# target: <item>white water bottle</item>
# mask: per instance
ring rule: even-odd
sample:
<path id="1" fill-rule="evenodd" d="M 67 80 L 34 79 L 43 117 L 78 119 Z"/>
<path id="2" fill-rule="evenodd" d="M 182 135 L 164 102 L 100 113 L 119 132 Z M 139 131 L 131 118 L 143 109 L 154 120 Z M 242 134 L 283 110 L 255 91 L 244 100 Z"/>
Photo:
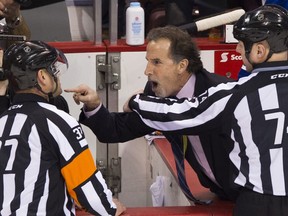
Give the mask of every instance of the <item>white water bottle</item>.
<path id="1" fill-rule="evenodd" d="M 127 8 L 126 13 L 126 43 L 129 45 L 140 45 L 144 44 L 145 25 L 144 11 L 139 2 L 131 2 L 129 7 Z"/>

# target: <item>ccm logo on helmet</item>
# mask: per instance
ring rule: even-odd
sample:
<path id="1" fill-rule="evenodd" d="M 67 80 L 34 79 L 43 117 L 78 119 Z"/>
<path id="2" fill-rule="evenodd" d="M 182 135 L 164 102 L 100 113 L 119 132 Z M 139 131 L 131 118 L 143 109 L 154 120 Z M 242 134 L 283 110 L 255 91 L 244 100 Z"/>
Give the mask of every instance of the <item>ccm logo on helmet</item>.
<path id="1" fill-rule="evenodd" d="M 280 74 L 276 74 L 271 76 L 271 79 L 283 78 L 287 78 L 288 77 L 288 73 L 284 73 Z"/>
<path id="2" fill-rule="evenodd" d="M 229 52 L 225 52 L 221 54 L 221 58 L 220 62 L 227 62 L 228 60 L 228 58 Z M 232 54 L 230 58 L 231 61 L 237 61 L 242 60 L 242 56 L 240 55 L 238 55 Z"/>

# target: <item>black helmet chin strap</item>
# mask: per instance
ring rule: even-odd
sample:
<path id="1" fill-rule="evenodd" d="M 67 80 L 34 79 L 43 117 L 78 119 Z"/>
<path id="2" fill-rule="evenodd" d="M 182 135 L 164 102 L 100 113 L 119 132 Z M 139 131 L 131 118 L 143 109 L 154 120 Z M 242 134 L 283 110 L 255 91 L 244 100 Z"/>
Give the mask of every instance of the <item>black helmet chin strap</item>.
<path id="1" fill-rule="evenodd" d="M 264 62 L 267 62 L 271 57 L 274 53 L 274 51 L 270 49 L 266 59 Z"/>
<path id="2" fill-rule="evenodd" d="M 253 69 L 256 64 L 251 61 L 250 58 L 250 52 L 251 50 L 247 51 L 246 50 L 245 54 L 247 61 L 252 65 Z"/>
<path id="3" fill-rule="evenodd" d="M 244 43 L 244 41 L 243 41 L 245 49 L 245 56 L 248 62 L 254 67 L 255 64 L 250 60 L 250 54 L 252 49 L 253 43 L 247 43 L 249 42 Z"/>
<path id="4" fill-rule="evenodd" d="M 48 101 L 50 104 L 54 104 L 54 100 L 53 93 L 49 92 L 51 93 L 46 94 L 48 95 Z"/>
<path id="5" fill-rule="evenodd" d="M 57 77 L 55 76 L 53 76 L 54 81 L 56 84 L 56 85 L 55 89 L 51 92 L 47 93 L 42 90 L 41 86 L 37 83 L 35 85 L 36 88 L 44 94 L 48 96 L 48 101 L 50 104 L 54 104 L 54 98 L 53 94 L 57 91 L 58 87 Z"/>
<path id="6" fill-rule="evenodd" d="M 56 86 L 53 92 L 48 93 L 48 100 L 50 104 L 54 104 L 54 98 L 53 94 L 57 91 L 58 87 L 57 77 L 55 76 L 53 76 L 55 84 L 56 84 Z"/>

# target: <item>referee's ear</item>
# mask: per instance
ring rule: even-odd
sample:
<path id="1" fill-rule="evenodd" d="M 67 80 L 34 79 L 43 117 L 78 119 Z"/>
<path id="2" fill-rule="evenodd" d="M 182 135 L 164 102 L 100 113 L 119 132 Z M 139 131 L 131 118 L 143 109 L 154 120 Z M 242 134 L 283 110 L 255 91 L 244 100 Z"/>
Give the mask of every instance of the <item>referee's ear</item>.
<path id="1" fill-rule="evenodd" d="M 268 44 L 266 44 L 268 43 L 264 41 L 262 42 L 257 43 L 255 49 L 256 47 L 255 51 L 257 52 L 255 56 L 256 56 L 256 59 L 254 59 L 254 63 L 258 64 L 263 62 L 266 61 L 269 54 L 270 49 Z"/>
<path id="2" fill-rule="evenodd" d="M 50 90 L 51 81 L 51 77 L 50 76 L 47 72 L 47 71 L 43 69 L 39 69 L 41 70 L 38 70 L 37 75 L 37 81 L 39 85 L 44 92 L 46 92 L 46 90 Z"/>

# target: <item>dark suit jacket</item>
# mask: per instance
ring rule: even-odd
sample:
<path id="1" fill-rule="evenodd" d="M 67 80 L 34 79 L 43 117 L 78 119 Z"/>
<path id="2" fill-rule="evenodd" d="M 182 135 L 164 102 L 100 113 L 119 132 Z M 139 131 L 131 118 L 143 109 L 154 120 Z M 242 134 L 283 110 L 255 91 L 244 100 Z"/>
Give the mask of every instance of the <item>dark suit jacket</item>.
<path id="1" fill-rule="evenodd" d="M 218 131 L 213 131 L 203 134 L 199 134 L 200 139 L 207 159 L 217 181 L 222 186 L 220 188 L 208 178 L 202 170 L 201 167 L 197 161 L 190 145 L 189 144 L 186 153 L 186 159 L 196 172 L 201 183 L 205 187 L 210 188 L 211 191 L 217 194 L 220 198 L 224 199 L 235 200 L 238 193 L 235 186 L 232 182 L 231 170 L 232 168 L 228 155 L 229 150 L 232 146 L 229 139 L 221 136 L 221 127 Z M 151 133 L 155 129 L 147 127 L 136 113 L 110 113 L 103 105 L 96 114 L 87 119 L 82 112 L 80 115 L 80 122 L 89 127 L 101 142 L 108 143 L 124 142 Z M 195 93 L 194 91 L 195 97 L 210 87 L 225 82 L 229 81 L 226 77 L 220 76 L 204 70 L 196 73 Z M 154 95 L 148 82 L 145 88 L 145 94 Z M 175 132 L 174 136 L 182 136 L 176 133 Z M 167 138 L 169 140 L 168 135 Z"/>

